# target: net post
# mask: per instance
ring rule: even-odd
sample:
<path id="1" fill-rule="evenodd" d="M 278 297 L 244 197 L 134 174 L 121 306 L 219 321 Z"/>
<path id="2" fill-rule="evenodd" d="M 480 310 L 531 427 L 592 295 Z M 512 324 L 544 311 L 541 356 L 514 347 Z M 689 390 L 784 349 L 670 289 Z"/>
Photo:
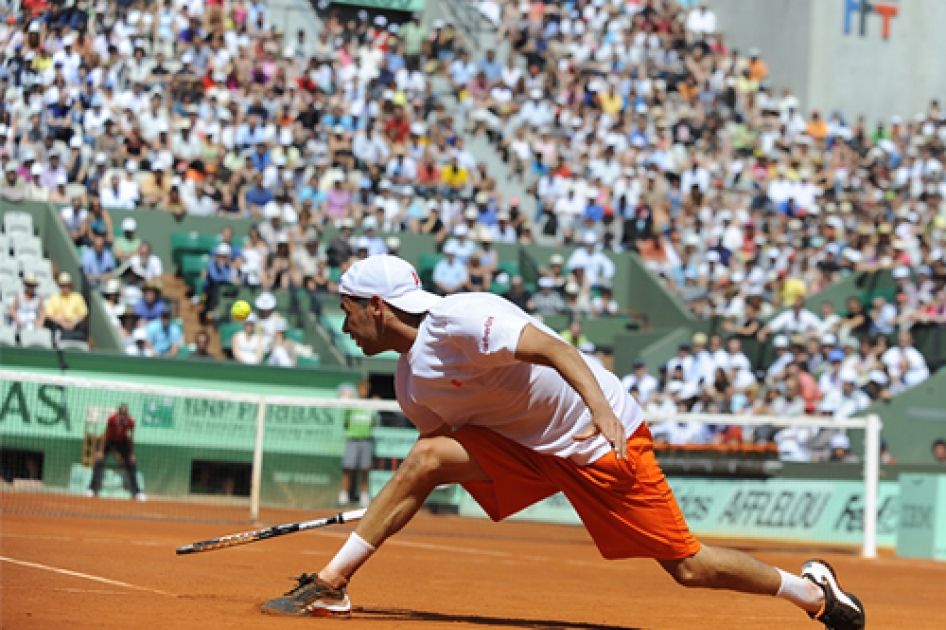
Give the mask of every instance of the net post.
<path id="1" fill-rule="evenodd" d="M 266 400 L 264 396 L 259 397 L 257 411 L 257 422 L 251 476 L 250 501 L 250 517 L 251 521 L 257 521 L 259 517 L 260 494 L 262 473 L 263 445 L 265 430 Z"/>
<path id="2" fill-rule="evenodd" d="M 880 437 L 882 424 L 879 416 L 873 414 L 866 416 L 865 435 L 864 477 L 865 490 L 862 557 L 867 558 L 877 558 L 877 518 L 879 483 L 880 445 Z"/>

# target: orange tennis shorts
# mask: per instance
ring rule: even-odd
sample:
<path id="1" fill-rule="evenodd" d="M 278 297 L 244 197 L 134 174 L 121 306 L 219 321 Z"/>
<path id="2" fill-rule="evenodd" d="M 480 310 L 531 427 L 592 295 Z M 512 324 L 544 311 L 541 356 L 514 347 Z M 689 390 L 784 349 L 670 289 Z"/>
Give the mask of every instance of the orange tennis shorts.
<path id="1" fill-rule="evenodd" d="M 619 460 L 612 452 L 589 465 L 581 466 L 567 459 L 538 453 L 483 427 L 463 427 L 451 434 L 484 470 L 492 481 L 462 484 L 493 521 L 499 521 L 561 491 L 570 501 L 605 559 L 640 558 L 668 560 L 687 558 L 697 553 L 701 547 L 690 531 L 654 454 L 652 436 L 647 426 L 643 423 L 627 442 L 627 459 Z"/>

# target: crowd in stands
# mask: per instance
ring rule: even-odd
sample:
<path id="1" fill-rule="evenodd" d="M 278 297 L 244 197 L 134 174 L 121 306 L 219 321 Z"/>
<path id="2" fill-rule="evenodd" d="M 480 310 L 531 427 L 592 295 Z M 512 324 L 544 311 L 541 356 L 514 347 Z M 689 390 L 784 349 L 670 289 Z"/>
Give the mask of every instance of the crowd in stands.
<path id="1" fill-rule="evenodd" d="M 390 23 L 382 16 L 344 22 L 331 13 L 317 37 L 279 31 L 260 0 L 210 3 L 167 0 L 143 6 L 78 0 L 70 5 L 29 5 L 0 25 L 0 199 L 61 203 L 62 221 L 81 252 L 84 276 L 103 296 L 132 353 L 174 357 L 185 340 L 160 292 L 165 266 L 127 218 L 116 235 L 108 210 L 141 208 L 184 216 L 244 217 L 259 221 L 244 242 L 223 233 L 200 279 L 207 323 L 216 321 L 222 291 L 233 285 L 274 292 L 303 288 L 313 295 L 334 291 L 336 274 L 358 257 L 399 250 L 397 231 L 431 235 L 444 257 L 432 272 L 433 288 L 443 294 L 493 289 L 498 281 L 507 297 L 532 313 L 585 319 L 622 314 L 612 296 L 615 253 L 635 251 L 699 318 L 720 317 L 726 334 L 683 348 L 656 385 L 637 386 L 637 394 L 651 407 L 746 413 L 790 409 L 843 415 L 927 378 L 928 370 L 909 338 L 911 327 L 946 324 L 944 178 L 942 155 L 946 118 L 937 101 L 908 119 L 897 116 L 875 125 L 839 112 L 804 111 L 790 89 L 775 90 L 760 51 L 732 49 L 705 5 L 689 9 L 672 0 L 549 3 L 536 0 L 485 0 L 480 9 L 512 51 L 507 59 L 467 48 L 450 21 Z M 854 298 L 845 313 L 804 311 L 801 300 L 854 273 L 890 269 L 899 284 L 892 300 L 878 297 L 865 308 Z M 552 256 L 534 288 L 500 271 L 494 243 L 578 245 L 571 257 Z M 281 362 L 279 327 L 252 323 L 234 338 L 233 355 L 245 363 Z M 465 146 L 463 132 L 486 135 L 528 194 L 528 202 L 499 192 L 494 172 Z M 740 339 L 771 339 L 778 356 L 770 366 L 744 365 Z M 457 98 L 459 126 L 444 97 Z"/>

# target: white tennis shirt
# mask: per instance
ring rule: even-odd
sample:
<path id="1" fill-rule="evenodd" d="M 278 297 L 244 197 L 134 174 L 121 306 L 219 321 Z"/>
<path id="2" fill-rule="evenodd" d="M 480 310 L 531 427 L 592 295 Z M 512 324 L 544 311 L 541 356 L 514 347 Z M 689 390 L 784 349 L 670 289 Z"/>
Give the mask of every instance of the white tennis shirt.
<path id="1" fill-rule="evenodd" d="M 575 441 L 572 437 L 588 428 L 591 414 L 581 397 L 555 369 L 519 361 L 514 356 L 523 328 L 530 323 L 546 333 L 558 337 L 556 333 L 502 297 L 484 293 L 463 293 L 444 298 L 431 309 L 419 327 L 417 337 L 409 352 L 401 355 L 396 374 L 396 392 L 399 405 L 421 433 L 432 431 L 444 423 L 455 428 L 471 425 L 484 427 L 537 452 L 571 459 L 581 465 L 590 464 L 612 450 L 606 439 L 600 435 L 585 441 Z M 586 362 L 629 436 L 644 422 L 642 410 L 610 371 L 586 357 Z"/>

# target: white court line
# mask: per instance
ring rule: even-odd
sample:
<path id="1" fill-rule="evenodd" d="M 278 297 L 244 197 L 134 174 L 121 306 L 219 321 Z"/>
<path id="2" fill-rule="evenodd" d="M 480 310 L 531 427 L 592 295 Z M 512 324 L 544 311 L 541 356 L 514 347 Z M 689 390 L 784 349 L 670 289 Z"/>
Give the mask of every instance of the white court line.
<path id="1" fill-rule="evenodd" d="M 54 588 L 55 591 L 74 593 L 92 594 L 111 595 L 127 595 L 127 592 L 96 589 L 65 588 L 64 588 Z"/>
<path id="2" fill-rule="evenodd" d="M 2 556 L 0 556 L 0 561 L 8 562 L 12 564 L 33 568 L 40 569 L 93 581 L 131 589 L 159 594 L 172 597 L 176 596 L 161 590 L 143 587 L 115 580 L 46 565 L 18 560 Z"/>

